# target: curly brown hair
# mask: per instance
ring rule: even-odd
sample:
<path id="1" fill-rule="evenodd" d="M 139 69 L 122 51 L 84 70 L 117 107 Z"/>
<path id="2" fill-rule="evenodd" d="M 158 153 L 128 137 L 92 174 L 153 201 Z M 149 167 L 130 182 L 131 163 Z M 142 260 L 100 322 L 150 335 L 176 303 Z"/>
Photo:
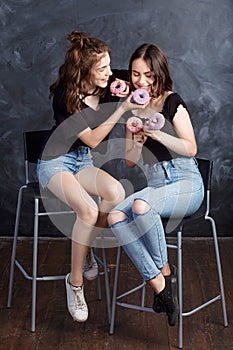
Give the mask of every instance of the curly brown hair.
<path id="1" fill-rule="evenodd" d="M 64 102 L 69 113 L 74 113 L 80 111 L 82 101 L 79 96 L 85 97 L 89 95 L 88 91 L 89 85 L 90 70 L 93 66 L 100 58 L 99 54 L 111 53 L 111 51 L 107 45 L 101 40 L 97 38 L 89 36 L 87 33 L 76 30 L 73 30 L 67 37 L 71 44 L 71 45 L 66 54 L 64 63 L 60 66 L 57 79 L 50 87 L 50 98 L 52 97 L 57 87 L 61 84 L 64 89 Z M 105 89 L 98 87 L 93 93 L 101 95 L 104 93 Z"/>
<path id="2" fill-rule="evenodd" d="M 151 96 L 155 98 L 162 94 L 166 91 L 171 91 L 173 87 L 173 82 L 170 73 L 167 59 L 165 55 L 161 49 L 157 45 L 146 43 L 144 43 L 135 50 L 130 59 L 129 65 L 129 69 L 130 83 L 132 88 L 133 86 L 131 78 L 132 70 L 132 64 L 134 60 L 140 58 L 144 59 L 147 64 L 150 68 L 155 80 L 151 89 Z"/>

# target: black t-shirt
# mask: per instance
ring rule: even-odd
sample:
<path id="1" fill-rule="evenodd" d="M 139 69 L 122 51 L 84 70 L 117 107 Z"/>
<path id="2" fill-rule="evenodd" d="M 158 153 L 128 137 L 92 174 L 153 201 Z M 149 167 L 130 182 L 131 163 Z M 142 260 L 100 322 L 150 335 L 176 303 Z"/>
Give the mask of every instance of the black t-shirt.
<path id="1" fill-rule="evenodd" d="M 143 148 L 142 153 L 143 160 L 145 164 L 154 164 L 154 163 L 179 157 L 179 155 L 172 151 L 168 149 L 163 145 L 159 142 L 148 137 L 145 143 Z M 177 111 L 178 106 L 181 105 L 187 109 L 187 107 L 185 103 L 178 93 L 172 93 L 168 95 L 164 103 L 163 108 L 161 113 L 165 116 L 165 124 L 162 130 L 168 134 L 176 136 L 175 131 L 173 127 L 173 119 Z"/>
<path id="2" fill-rule="evenodd" d="M 79 146 L 88 146 L 79 139 L 77 139 L 77 135 L 82 131 L 88 128 L 93 129 L 97 127 L 105 121 L 114 111 L 120 98 L 116 96 L 112 96 L 109 88 L 112 81 L 113 81 L 117 78 L 128 81 L 128 70 L 112 70 L 113 75 L 111 75 L 104 95 L 100 97 L 99 105 L 99 109 L 96 111 L 92 109 L 84 103 L 82 103 L 81 111 L 77 113 L 72 114 L 67 111 L 66 105 L 64 102 L 64 88 L 60 85 L 55 91 L 53 98 L 53 104 L 52 104 L 54 113 L 55 125 L 52 129 L 50 138 L 43 153 L 43 159 L 49 159 L 57 157 L 68 152 L 76 151 Z M 95 151 L 102 153 L 106 152 L 106 142 L 102 142 Z M 107 135 L 103 141 L 108 140 L 108 135 Z"/>

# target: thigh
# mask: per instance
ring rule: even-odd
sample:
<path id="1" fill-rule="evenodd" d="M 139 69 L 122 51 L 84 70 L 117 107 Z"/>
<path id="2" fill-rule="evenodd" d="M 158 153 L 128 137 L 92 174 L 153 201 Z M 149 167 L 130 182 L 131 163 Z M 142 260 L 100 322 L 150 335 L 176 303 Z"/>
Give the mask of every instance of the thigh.
<path id="1" fill-rule="evenodd" d="M 201 182 L 195 184 L 195 187 L 192 181 L 186 180 L 182 180 L 159 188 L 150 188 L 150 191 L 148 193 L 148 197 L 146 200 L 153 210 L 157 212 L 161 217 L 168 218 L 181 218 L 193 214 L 200 206 L 202 202 L 204 195 L 203 187 Z"/>
<path id="2" fill-rule="evenodd" d="M 92 168 L 87 168 L 83 169 L 75 175 L 75 176 L 78 181 L 88 193 L 92 193 L 91 194 L 100 196 L 100 197 L 105 199 L 112 200 L 111 196 L 115 194 L 116 196 L 120 190 L 121 192 L 122 190 L 122 186 L 118 180 L 117 180 L 106 172 L 100 169 L 95 167 L 90 167 Z"/>
<path id="3" fill-rule="evenodd" d="M 46 187 L 56 196 L 77 212 L 82 213 L 86 207 L 90 207 L 98 211 L 95 201 L 93 199 L 82 185 L 77 179 L 74 175 L 67 171 L 66 171 L 55 174 L 51 179 Z"/>
<path id="4" fill-rule="evenodd" d="M 132 212 L 132 208 L 134 201 L 139 199 L 149 203 L 150 188 L 148 187 L 145 188 L 132 194 L 125 199 L 120 203 L 114 207 L 114 211 L 120 211 L 124 213 L 130 220 L 133 220 Z"/>

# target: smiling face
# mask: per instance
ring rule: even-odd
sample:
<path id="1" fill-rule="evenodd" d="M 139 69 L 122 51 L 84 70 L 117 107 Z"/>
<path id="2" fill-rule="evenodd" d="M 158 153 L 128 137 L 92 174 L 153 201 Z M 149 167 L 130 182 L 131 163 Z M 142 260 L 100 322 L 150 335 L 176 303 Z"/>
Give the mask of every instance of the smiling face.
<path id="1" fill-rule="evenodd" d="M 135 89 L 141 88 L 145 89 L 149 92 L 155 79 L 154 78 L 153 73 L 150 68 L 146 62 L 143 58 L 136 58 L 132 63 L 132 70 L 131 77 L 132 83 Z"/>
<path id="2" fill-rule="evenodd" d="M 90 72 L 90 87 L 91 89 L 95 89 L 97 87 L 104 88 L 107 86 L 109 78 L 112 74 L 112 72 L 110 66 L 110 57 L 108 52 L 107 52 L 103 54 L 98 54 L 99 58 L 95 64 L 93 66 Z"/>
<path id="3" fill-rule="evenodd" d="M 148 43 L 144 43 L 135 50 L 131 56 L 129 64 L 130 82 L 133 88 L 144 87 L 148 90 L 150 85 L 150 90 L 149 92 L 151 97 L 157 98 L 166 91 L 172 91 L 173 83 L 170 74 L 168 64 L 166 57 L 161 49 L 156 45 Z"/>

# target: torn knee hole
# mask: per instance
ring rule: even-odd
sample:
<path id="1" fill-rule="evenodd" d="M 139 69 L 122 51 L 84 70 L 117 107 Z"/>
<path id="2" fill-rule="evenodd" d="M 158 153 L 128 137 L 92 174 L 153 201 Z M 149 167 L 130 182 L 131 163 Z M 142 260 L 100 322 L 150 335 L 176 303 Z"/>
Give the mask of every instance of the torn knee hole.
<path id="1" fill-rule="evenodd" d="M 120 211 L 113 211 L 109 213 L 108 218 L 108 224 L 111 225 L 112 225 L 118 222 L 123 221 L 127 218 L 126 214 Z"/>
<path id="2" fill-rule="evenodd" d="M 144 214 L 150 210 L 150 206 L 145 200 L 141 199 L 136 199 L 133 204 L 132 209 L 133 213 L 138 214 Z"/>

